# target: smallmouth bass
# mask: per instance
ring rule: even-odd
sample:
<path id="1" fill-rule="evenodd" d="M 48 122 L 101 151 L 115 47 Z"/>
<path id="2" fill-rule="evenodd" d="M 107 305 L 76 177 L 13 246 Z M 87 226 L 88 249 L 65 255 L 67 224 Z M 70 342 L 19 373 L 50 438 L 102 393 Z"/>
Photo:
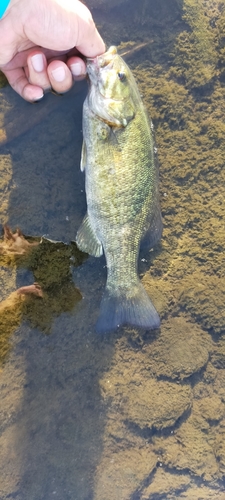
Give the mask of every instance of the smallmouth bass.
<path id="1" fill-rule="evenodd" d="M 128 324 L 148 329 L 159 328 L 160 320 L 157 312 L 138 277 L 137 270 L 140 242 L 151 247 L 157 243 L 162 233 L 162 221 L 159 203 L 158 180 L 158 170 L 154 146 L 152 127 L 141 99 L 136 82 L 128 66 L 118 54 L 116 47 L 111 46 L 106 53 L 93 59 L 87 59 L 87 71 L 90 83 L 89 91 L 83 106 L 83 142 L 81 164 L 81 170 L 85 172 L 85 183 L 87 202 L 87 213 L 76 237 L 76 243 L 81 250 L 97 257 L 101 256 L 104 250 L 107 266 L 107 280 L 105 292 L 102 299 L 96 329 L 101 332 L 112 330 L 124 324 Z"/>

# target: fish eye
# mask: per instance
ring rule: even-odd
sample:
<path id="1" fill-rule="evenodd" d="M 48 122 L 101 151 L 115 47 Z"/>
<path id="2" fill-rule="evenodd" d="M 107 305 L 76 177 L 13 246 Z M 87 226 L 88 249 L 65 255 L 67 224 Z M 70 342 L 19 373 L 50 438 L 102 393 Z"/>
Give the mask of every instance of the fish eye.
<path id="1" fill-rule="evenodd" d="M 119 77 L 120 81 L 124 81 L 126 78 L 126 76 L 124 72 L 118 72 L 118 79 Z"/>

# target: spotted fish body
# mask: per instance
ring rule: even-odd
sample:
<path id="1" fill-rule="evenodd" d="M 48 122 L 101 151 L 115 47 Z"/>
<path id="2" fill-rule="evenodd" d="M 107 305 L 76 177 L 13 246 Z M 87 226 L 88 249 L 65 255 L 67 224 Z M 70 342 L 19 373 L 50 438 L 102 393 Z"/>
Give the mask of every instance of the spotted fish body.
<path id="1" fill-rule="evenodd" d="M 107 331 L 124 324 L 129 324 L 149 329 L 158 327 L 160 323 L 159 317 L 137 274 L 137 267 L 140 245 L 142 240 L 151 247 L 161 238 L 162 225 L 158 191 L 158 174 L 154 151 L 154 142 L 150 123 L 133 76 L 129 68 L 118 54 L 115 47 L 111 47 L 104 55 L 87 61 L 87 70 L 90 82 L 89 92 L 83 107 L 83 145 L 81 167 L 85 172 L 85 177 L 87 204 L 87 214 L 77 234 L 76 241 L 80 249 L 94 256 L 101 256 L 104 249 L 107 265 L 107 282 L 100 309 L 100 314 L 96 327 L 98 331 Z"/>

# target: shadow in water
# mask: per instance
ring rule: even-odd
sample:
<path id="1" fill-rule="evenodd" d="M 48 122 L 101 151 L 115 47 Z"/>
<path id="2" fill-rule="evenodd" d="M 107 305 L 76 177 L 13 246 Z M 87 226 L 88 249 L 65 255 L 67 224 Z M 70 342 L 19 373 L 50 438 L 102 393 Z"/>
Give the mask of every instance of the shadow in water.
<path id="1" fill-rule="evenodd" d="M 1 279 L 3 283 L 14 276 L 8 297 L 2 291 L 2 304 L 0 326 L 2 335 L 1 356 L 6 361 L 1 378 L 3 405 L 1 420 L 1 456 L 3 485 L 0 498 L 34 499 L 92 499 L 93 476 L 102 448 L 102 433 L 104 426 L 104 409 L 98 384 L 99 378 L 110 362 L 116 335 L 98 338 L 93 328 L 95 312 L 98 308 L 104 274 L 104 259 L 90 259 L 82 265 L 88 256 L 78 251 L 73 241 L 85 210 L 84 179 L 79 167 L 82 137 L 81 125 L 82 105 L 87 90 L 84 82 L 79 93 L 76 88 L 63 97 L 49 95 L 36 107 L 23 102 L 7 87 L 1 91 L 6 102 L 15 101 L 15 108 L 5 113 L 5 128 L 7 140 L 1 145 L 2 171 L 5 157 L 10 159 L 7 206 L 1 213 L 2 221 L 14 229 L 18 226 L 28 237 L 28 241 L 38 241 L 38 245 L 24 255 L 1 255 Z M 35 281 L 39 282 L 44 297 L 26 296 L 24 300 L 14 291 Z M 39 244 L 42 235 L 52 238 L 55 242 L 47 241 L 45 236 Z M 14 114 L 17 129 L 11 125 Z M 38 117 L 31 117 L 37 111 Z M 40 113 L 38 106 L 43 107 Z"/>

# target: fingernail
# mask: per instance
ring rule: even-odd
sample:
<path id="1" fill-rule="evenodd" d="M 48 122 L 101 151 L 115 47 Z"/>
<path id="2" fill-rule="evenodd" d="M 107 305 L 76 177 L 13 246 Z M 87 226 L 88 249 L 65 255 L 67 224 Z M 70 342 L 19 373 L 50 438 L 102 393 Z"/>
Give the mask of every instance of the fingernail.
<path id="1" fill-rule="evenodd" d="M 36 72 L 42 72 L 44 69 L 44 58 L 42 54 L 37 54 L 33 56 L 32 55 L 31 60 L 33 68 Z"/>
<path id="2" fill-rule="evenodd" d="M 82 73 L 82 68 L 80 63 L 79 62 L 77 63 L 71 64 L 70 67 L 71 71 L 74 76 L 80 76 Z"/>
<path id="3" fill-rule="evenodd" d="M 43 94 L 35 98 L 36 99 L 32 102 L 39 102 L 44 96 L 44 92 Z"/>
<path id="4" fill-rule="evenodd" d="M 62 82 L 65 78 L 66 74 L 64 69 L 63 67 L 59 67 L 57 68 L 51 72 L 54 79 L 58 82 Z"/>

